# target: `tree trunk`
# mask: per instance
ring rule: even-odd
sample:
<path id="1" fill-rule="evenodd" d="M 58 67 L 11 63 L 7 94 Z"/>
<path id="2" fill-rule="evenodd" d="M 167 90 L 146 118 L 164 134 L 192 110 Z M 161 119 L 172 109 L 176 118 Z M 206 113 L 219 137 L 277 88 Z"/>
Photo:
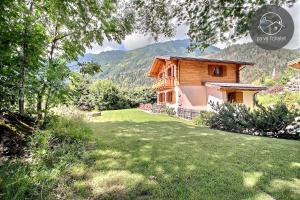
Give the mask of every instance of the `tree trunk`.
<path id="1" fill-rule="evenodd" d="M 59 28 L 59 24 L 56 24 L 55 27 L 54 34 L 54 38 L 52 42 L 51 43 L 50 50 L 48 58 L 48 69 L 49 71 L 52 66 L 53 59 L 54 53 L 55 48 L 56 50 L 56 44 L 59 39 L 56 39 Z M 47 87 L 48 89 L 47 94 L 45 102 L 44 113 L 44 122 L 46 118 L 48 113 L 49 105 L 49 100 L 51 93 L 51 85 L 45 86 L 47 85 L 45 84 L 43 85 L 46 87 L 42 88 L 44 89 L 44 92 L 42 94 L 44 97 L 45 93 Z M 46 80 L 47 82 L 48 78 L 46 75 Z"/>
<path id="2" fill-rule="evenodd" d="M 29 21 L 26 21 L 25 24 L 23 45 L 22 49 L 23 55 L 22 60 L 20 64 L 21 70 L 20 76 L 19 93 L 18 91 L 19 97 L 19 102 L 18 100 L 19 108 L 19 112 L 20 114 L 24 114 L 25 106 L 25 95 L 26 77 L 26 69 L 28 66 L 29 55 L 28 52 L 28 47 L 29 43 L 27 39 L 28 35 L 28 30 L 29 30 L 31 25 Z M 29 15 L 31 15 L 33 11 L 33 0 L 30 4 L 30 6 L 29 11 L 30 11 Z"/>
<path id="3" fill-rule="evenodd" d="M 51 95 L 51 88 L 49 88 L 47 94 L 45 104 L 45 110 L 44 108 L 45 112 L 44 114 L 44 118 L 45 120 L 48 114 L 49 104 L 49 99 Z"/>
<path id="4" fill-rule="evenodd" d="M 38 121 L 42 120 L 43 116 L 42 112 L 42 108 L 43 98 L 45 94 L 46 84 L 43 84 L 43 86 L 40 92 L 38 93 L 37 98 L 37 109 Z"/>
<path id="5" fill-rule="evenodd" d="M 25 75 L 26 77 L 25 67 L 26 65 L 24 61 L 21 66 L 21 73 L 19 89 L 19 102 L 18 100 L 19 108 L 19 112 L 20 114 L 24 114 L 25 103 L 23 102 L 25 102 L 24 98 L 25 94 Z"/>

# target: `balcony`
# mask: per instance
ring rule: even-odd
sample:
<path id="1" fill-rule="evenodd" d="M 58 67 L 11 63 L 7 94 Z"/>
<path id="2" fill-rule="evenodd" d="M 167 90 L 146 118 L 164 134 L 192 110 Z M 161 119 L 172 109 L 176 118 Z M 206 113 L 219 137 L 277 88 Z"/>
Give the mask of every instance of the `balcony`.
<path id="1" fill-rule="evenodd" d="M 170 89 L 174 87 L 174 77 L 170 76 L 167 77 L 159 79 L 158 80 L 152 87 L 153 89 L 157 90 Z"/>

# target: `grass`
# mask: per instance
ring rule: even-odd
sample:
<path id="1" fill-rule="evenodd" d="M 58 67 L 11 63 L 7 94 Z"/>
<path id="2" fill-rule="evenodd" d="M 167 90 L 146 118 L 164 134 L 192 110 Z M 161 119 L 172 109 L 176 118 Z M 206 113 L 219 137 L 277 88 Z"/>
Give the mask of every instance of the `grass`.
<path id="1" fill-rule="evenodd" d="M 134 109 L 114 111 L 104 111 L 101 116 L 90 119 L 87 124 L 79 117 L 74 117 L 80 120 L 59 118 L 50 128 L 34 138 L 32 161 L 3 163 L 0 167 L 0 199 L 219 199 L 300 199 L 300 142 L 296 141 L 275 139 L 223 132 L 203 127 L 194 126 L 190 122 L 164 115 L 150 114 Z"/>
<path id="2" fill-rule="evenodd" d="M 52 117 L 47 126 L 46 130 L 40 131 L 35 131 L 30 138 L 27 138 L 26 157 L 14 158 L 6 160 L 0 158 L 0 199 L 17 199 L 63 199 L 73 192 L 67 190 L 70 188 L 68 187 L 70 179 L 67 173 L 68 169 L 72 166 L 82 162 L 83 158 L 83 155 L 86 155 L 86 148 L 90 142 L 90 138 L 92 131 L 85 122 L 78 118 L 75 119 L 59 117 Z"/>
<path id="3" fill-rule="evenodd" d="M 102 116 L 98 117 L 89 123 L 94 132 L 94 141 L 98 141 L 96 146 L 90 150 L 88 161 L 72 167 L 70 172 L 74 179 L 73 189 L 77 198 L 124 199 L 275 199 L 300 199 L 300 142 L 236 134 L 214 130 L 203 127 L 196 127 L 186 121 L 162 115 L 149 114 L 135 109 L 111 111 L 104 111 Z"/>

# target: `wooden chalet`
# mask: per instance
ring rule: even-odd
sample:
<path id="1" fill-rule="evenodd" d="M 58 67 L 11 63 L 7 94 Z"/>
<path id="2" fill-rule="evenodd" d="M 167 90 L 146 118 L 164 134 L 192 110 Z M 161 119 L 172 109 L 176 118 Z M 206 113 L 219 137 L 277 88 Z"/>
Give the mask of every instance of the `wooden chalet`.
<path id="1" fill-rule="evenodd" d="M 252 66 L 254 63 L 234 61 L 200 58 L 172 56 L 159 56 L 154 59 L 148 75 L 156 79 L 153 88 L 157 94 L 157 104 L 164 104 L 175 109 L 182 108 L 198 110 L 209 110 L 210 108 L 209 102 L 217 102 L 221 103 L 225 102 L 242 103 L 250 107 L 254 106 L 254 98 L 256 93 L 262 90 L 266 89 L 266 87 L 240 83 L 240 70 L 247 66 Z"/>

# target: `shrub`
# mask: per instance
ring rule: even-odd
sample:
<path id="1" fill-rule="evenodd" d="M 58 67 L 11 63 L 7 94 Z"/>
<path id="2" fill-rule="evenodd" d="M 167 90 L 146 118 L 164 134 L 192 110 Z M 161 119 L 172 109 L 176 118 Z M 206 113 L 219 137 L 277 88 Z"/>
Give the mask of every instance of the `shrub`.
<path id="1" fill-rule="evenodd" d="M 152 107 L 152 112 L 155 113 L 165 113 L 167 108 L 165 107 L 167 106 L 163 105 L 153 104 Z"/>
<path id="2" fill-rule="evenodd" d="M 286 138 L 296 138 L 298 136 L 289 134 L 286 129 L 288 125 L 292 123 L 295 118 L 298 114 L 298 111 L 293 111 L 289 110 L 285 104 L 279 103 L 269 107 L 264 107 L 260 105 L 255 110 L 251 110 L 244 105 L 238 104 L 230 104 L 227 103 L 223 104 L 212 104 L 212 108 L 217 112 L 211 116 L 210 120 L 207 120 L 207 124 L 212 128 L 228 131 L 249 134 L 253 134 L 273 137 Z"/>
<path id="3" fill-rule="evenodd" d="M 286 105 L 282 103 L 278 103 L 273 106 L 267 107 L 265 107 L 260 105 L 257 107 L 259 108 L 254 110 L 251 114 L 251 120 L 252 124 L 249 124 L 253 127 L 254 131 L 256 131 L 262 134 L 270 133 L 277 134 L 281 131 L 285 129 L 294 119 L 296 117 L 296 113 L 288 110 L 287 106 Z"/>
<path id="4" fill-rule="evenodd" d="M 165 111 L 169 116 L 173 116 L 176 115 L 175 109 L 171 107 L 167 107 L 165 110 Z"/>
<path id="5" fill-rule="evenodd" d="M 195 125 L 208 126 L 209 124 L 209 122 L 211 119 L 215 114 L 214 112 L 206 111 L 201 111 L 198 117 L 196 117 L 193 121 L 193 122 Z"/>
<path id="6" fill-rule="evenodd" d="M 147 111 L 151 111 L 152 109 L 152 104 L 149 103 L 145 104 L 141 103 L 140 105 L 139 103 L 139 109 L 141 109 Z"/>
<path id="7" fill-rule="evenodd" d="M 211 104 L 212 108 L 216 111 L 216 114 L 211 117 L 209 121 L 207 121 L 209 126 L 213 128 L 234 132 L 245 132 L 245 128 L 247 131 L 249 124 L 249 122 L 252 120 L 249 108 L 242 104 L 232 104 L 227 103 L 223 104 Z"/>

